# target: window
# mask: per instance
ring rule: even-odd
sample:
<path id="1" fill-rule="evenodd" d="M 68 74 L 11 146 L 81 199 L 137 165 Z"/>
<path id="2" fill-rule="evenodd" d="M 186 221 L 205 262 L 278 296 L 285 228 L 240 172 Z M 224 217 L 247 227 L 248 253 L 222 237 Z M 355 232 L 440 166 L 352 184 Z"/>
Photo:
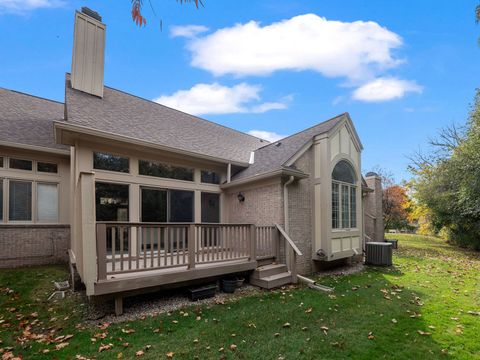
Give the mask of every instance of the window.
<path id="1" fill-rule="evenodd" d="M 201 192 L 201 221 L 208 223 L 220 223 L 220 195 L 212 193 L 207 193 Z"/>
<path id="2" fill-rule="evenodd" d="M 9 221 L 32 221 L 32 183 L 23 181 L 9 181 Z"/>
<path id="3" fill-rule="evenodd" d="M 125 157 L 115 155 L 107 153 L 99 152 L 93 152 L 93 166 L 95 169 L 113 171 L 118 172 L 129 173 L 129 159 Z"/>
<path id="4" fill-rule="evenodd" d="M 168 192 L 167 190 L 147 188 L 141 188 L 141 222 L 167 222 L 167 202 Z"/>
<path id="5" fill-rule="evenodd" d="M 4 167 L 4 158 L 2 157 L 0 157 L 0 168 Z"/>
<path id="6" fill-rule="evenodd" d="M 58 172 L 58 168 L 57 164 L 51 163 L 41 162 L 37 162 L 37 171 L 40 172 L 52 173 L 56 173 Z"/>
<path id="7" fill-rule="evenodd" d="M 9 160 L 9 166 L 11 169 L 26 170 L 31 171 L 32 169 L 32 162 L 31 160 L 27 160 L 11 158 Z"/>
<path id="8" fill-rule="evenodd" d="M 0 179 L 0 221 L 3 221 L 3 179 Z"/>
<path id="9" fill-rule="evenodd" d="M 39 183 L 37 186 L 37 220 L 40 222 L 58 222 L 58 189 L 56 184 L 46 184 Z"/>
<path id="10" fill-rule="evenodd" d="M 340 217 L 339 212 L 339 184 L 337 183 L 333 183 L 332 186 L 332 228 L 336 229 L 339 228 Z"/>
<path id="11" fill-rule="evenodd" d="M 194 191 L 170 190 L 170 222 L 193 222 L 193 209 Z"/>
<path id="12" fill-rule="evenodd" d="M 129 186 L 118 184 L 97 182 L 95 185 L 96 209 L 96 221 L 128 221 L 129 217 Z"/>
<path id="13" fill-rule="evenodd" d="M 202 170 L 201 173 L 201 182 L 204 183 L 216 184 L 220 184 L 220 178 L 218 174 L 216 172 L 212 171 Z"/>
<path id="14" fill-rule="evenodd" d="M 346 160 L 339 161 L 332 172 L 332 229 L 344 229 L 355 228 L 357 227 L 356 194 L 357 188 L 355 184 L 356 175 L 351 165 Z"/>
<path id="15" fill-rule="evenodd" d="M 159 162 L 143 160 L 139 160 L 139 174 L 158 177 L 175 179 L 180 180 L 193 181 L 194 175 L 193 169 L 186 168 L 182 167 L 178 167 L 165 164 Z"/>

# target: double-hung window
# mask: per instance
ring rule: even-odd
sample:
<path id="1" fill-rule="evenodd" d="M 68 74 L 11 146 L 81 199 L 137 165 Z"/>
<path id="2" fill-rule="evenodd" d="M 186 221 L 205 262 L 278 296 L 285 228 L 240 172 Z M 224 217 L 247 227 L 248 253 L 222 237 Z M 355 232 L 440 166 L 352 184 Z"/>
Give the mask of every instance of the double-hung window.
<path id="1" fill-rule="evenodd" d="M 332 173 L 332 201 L 331 205 L 332 209 L 332 229 L 349 229 L 357 227 L 357 213 L 356 209 L 357 205 L 357 195 L 356 178 L 355 173 L 351 165 L 344 159 L 337 163 Z"/>

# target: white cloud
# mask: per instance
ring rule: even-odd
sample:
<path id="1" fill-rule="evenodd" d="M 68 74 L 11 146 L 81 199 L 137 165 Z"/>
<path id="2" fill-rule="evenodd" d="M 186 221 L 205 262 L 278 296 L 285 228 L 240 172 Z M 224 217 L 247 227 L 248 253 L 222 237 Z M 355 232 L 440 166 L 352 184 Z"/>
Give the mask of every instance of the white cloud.
<path id="1" fill-rule="evenodd" d="M 260 130 L 256 130 L 255 129 L 248 131 L 248 134 L 266 140 L 270 142 L 275 142 L 287 136 L 285 135 L 281 135 L 274 132 Z"/>
<path id="2" fill-rule="evenodd" d="M 217 83 L 207 84 L 202 83 L 194 85 L 190 90 L 180 90 L 170 95 L 163 95 L 153 100 L 159 103 L 194 115 L 215 114 L 240 113 L 261 113 L 275 109 L 284 109 L 288 107 L 289 97 L 285 97 L 281 102 L 275 102 L 257 103 L 261 100 L 260 96 L 261 88 L 259 85 L 252 85 L 245 83 L 241 83 L 232 87 L 224 86 Z"/>
<path id="3" fill-rule="evenodd" d="M 355 100 L 370 102 L 381 102 L 401 98 L 408 93 L 422 93 L 423 88 L 414 82 L 391 77 L 384 78 L 378 78 L 361 86 L 353 92 L 352 97 Z"/>
<path id="4" fill-rule="evenodd" d="M 184 26 L 171 26 L 170 29 L 170 35 L 173 37 L 178 37 L 193 38 L 200 34 L 205 32 L 209 30 L 209 28 L 201 25 L 188 25 Z"/>
<path id="5" fill-rule="evenodd" d="M 64 0 L 0 0 L 0 12 L 24 13 L 30 11 L 42 8 L 51 8 L 58 7 L 64 5 Z"/>
<path id="6" fill-rule="evenodd" d="M 393 56 L 392 51 L 402 45 L 401 37 L 375 22 L 366 21 L 345 22 L 328 20 L 313 14 L 305 14 L 264 26 L 254 21 L 217 30 L 213 33 L 187 40 L 187 48 L 192 54 L 191 65 L 209 71 L 216 75 L 233 74 L 237 76 L 258 75 L 267 75 L 280 70 L 312 70 L 329 77 L 343 77 L 355 82 L 371 78 L 383 70 L 397 66 L 401 61 Z"/>

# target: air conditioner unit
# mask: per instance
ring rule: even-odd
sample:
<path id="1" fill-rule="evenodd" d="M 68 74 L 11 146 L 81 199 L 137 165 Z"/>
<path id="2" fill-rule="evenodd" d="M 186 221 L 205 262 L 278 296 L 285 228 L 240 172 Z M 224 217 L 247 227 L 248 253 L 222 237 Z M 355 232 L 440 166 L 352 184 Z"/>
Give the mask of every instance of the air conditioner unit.
<path id="1" fill-rule="evenodd" d="M 388 242 L 366 242 L 365 245 L 366 258 L 365 262 L 370 265 L 385 266 L 392 266 L 392 244 Z"/>

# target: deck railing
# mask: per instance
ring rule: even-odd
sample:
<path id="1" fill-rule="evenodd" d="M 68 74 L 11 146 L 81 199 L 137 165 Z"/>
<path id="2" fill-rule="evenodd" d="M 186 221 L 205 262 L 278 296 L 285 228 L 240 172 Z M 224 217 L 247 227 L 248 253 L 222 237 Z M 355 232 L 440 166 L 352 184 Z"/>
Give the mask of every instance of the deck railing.
<path id="1" fill-rule="evenodd" d="M 256 260 L 256 239 L 257 232 L 254 225 L 246 224 L 204 224 L 182 223 L 143 223 L 121 222 L 98 222 L 96 227 L 98 279 L 103 280 L 116 275 L 134 272 L 181 267 L 192 269 L 203 264 L 236 261 L 244 259 L 252 261 Z"/>
<path id="2" fill-rule="evenodd" d="M 257 260 L 272 259 L 280 259 L 280 246 L 278 232 L 275 226 L 256 226 L 256 248 Z"/>

